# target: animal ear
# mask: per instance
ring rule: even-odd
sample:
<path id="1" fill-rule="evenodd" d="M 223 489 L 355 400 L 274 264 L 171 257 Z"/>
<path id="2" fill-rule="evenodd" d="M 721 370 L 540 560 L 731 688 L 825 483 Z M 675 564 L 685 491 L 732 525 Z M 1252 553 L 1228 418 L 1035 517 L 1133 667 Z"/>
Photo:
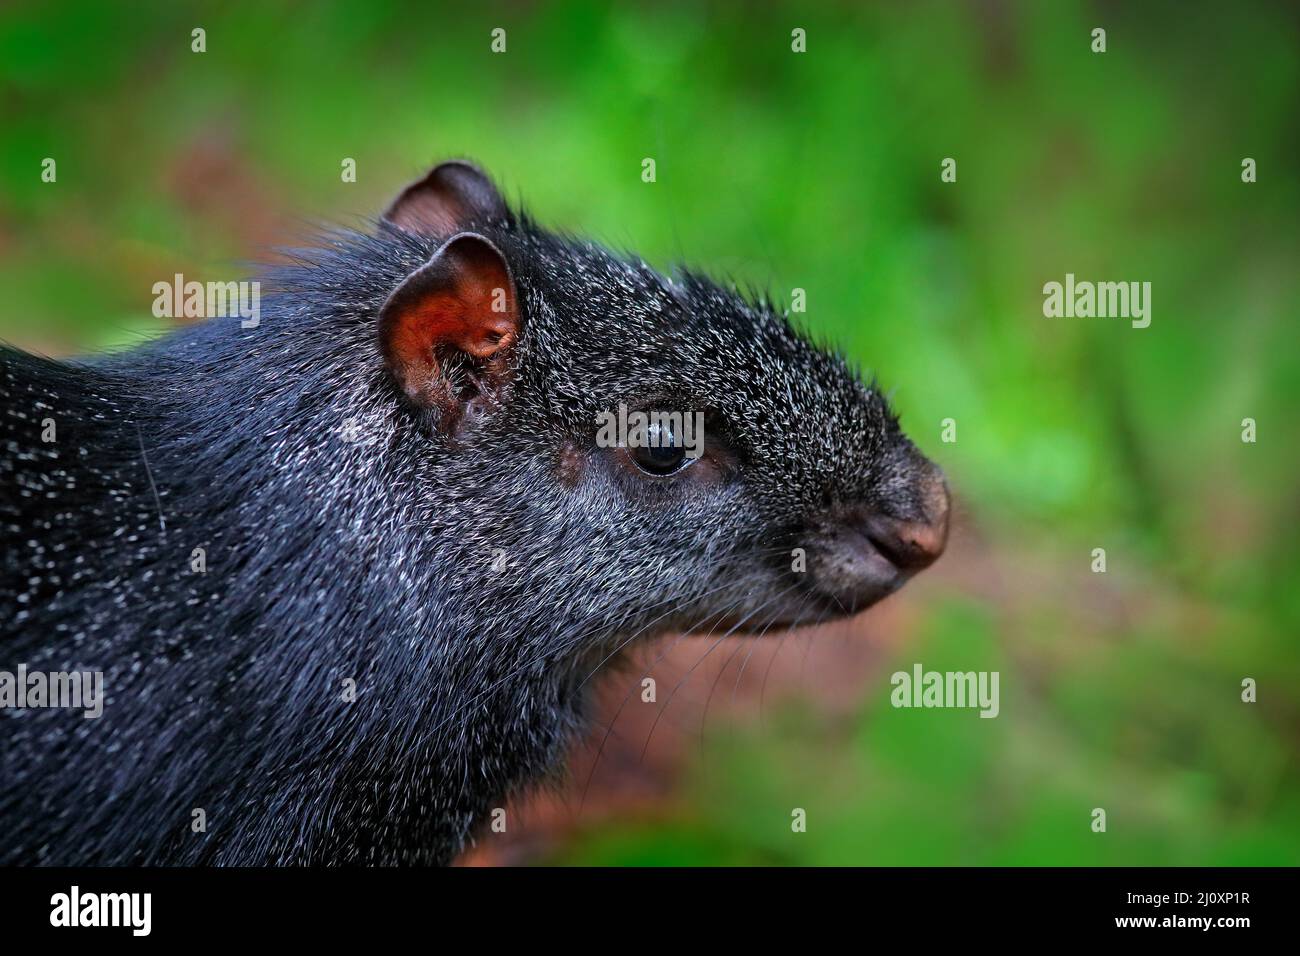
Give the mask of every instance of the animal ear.
<path id="1" fill-rule="evenodd" d="M 510 219 L 510 213 L 498 190 L 485 173 L 471 163 L 457 160 L 442 163 L 434 168 L 422 179 L 408 186 L 390 205 L 382 217 L 407 232 L 438 237 L 449 236 L 480 220 Z"/>
<path id="2" fill-rule="evenodd" d="M 465 232 L 451 237 L 425 264 L 405 279 L 390 295 L 379 311 L 380 347 L 388 367 L 405 394 L 415 405 L 440 411 L 439 423 L 446 431 L 454 431 L 464 419 L 492 407 L 511 373 L 510 354 L 520 331 L 520 315 L 517 295 L 507 263 L 495 245 L 481 235 Z"/>

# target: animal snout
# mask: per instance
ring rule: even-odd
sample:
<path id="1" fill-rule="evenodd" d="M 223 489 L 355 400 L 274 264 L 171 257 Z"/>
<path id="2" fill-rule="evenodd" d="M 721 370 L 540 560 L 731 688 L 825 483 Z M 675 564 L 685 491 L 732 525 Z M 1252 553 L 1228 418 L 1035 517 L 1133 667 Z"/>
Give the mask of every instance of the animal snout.
<path id="1" fill-rule="evenodd" d="M 911 506 L 905 509 L 891 509 L 889 505 L 854 505 L 837 507 L 819 521 L 809 541 L 808 566 L 811 590 L 832 607 L 846 614 L 861 610 L 900 588 L 911 576 L 932 564 L 942 554 L 947 542 L 950 504 L 949 490 L 941 469 L 926 461 L 908 498 Z"/>

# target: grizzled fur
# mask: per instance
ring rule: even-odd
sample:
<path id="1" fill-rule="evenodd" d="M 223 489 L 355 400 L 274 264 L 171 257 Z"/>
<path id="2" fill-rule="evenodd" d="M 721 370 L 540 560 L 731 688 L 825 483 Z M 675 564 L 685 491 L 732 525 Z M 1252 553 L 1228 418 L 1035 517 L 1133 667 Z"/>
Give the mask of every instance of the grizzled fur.
<path id="1" fill-rule="evenodd" d="M 100 720 L 67 710 L 0 710 L 0 863 L 446 863 L 462 849 L 476 824 L 509 793 L 551 771 L 582 722 L 588 676 L 630 640 L 722 620 L 749 630 L 836 613 L 790 573 L 790 551 L 810 516 L 842 500 L 875 501 L 903 516 L 920 511 L 906 476 L 915 453 L 879 395 L 772 311 L 690 274 L 669 279 L 638 262 L 511 217 L 468 223 L 503 252 L 517 286 L 523 319 L 504 395 L 473 427 L 447 436 L 431 411 L 409 407 L 386 370 L 376 340 L 376 312 L 394 287 L 435 252 L 439 241 L 382 223 L 372 235 L 340 234 L 269 278 L 259 328 L 215 318 L 125 354 L 74 365 L 0 349 L 0 534 L 2 538 L 0 669 L 103 670 L 106 699 Z M 727 449 L 706 481 L 641 482 L 594 445 L 597 415 L 619 404 L 708 411 L 708 439 Z M 193 549 L 205 550 L 206 573 L 190 570 Z M 55 421 L 57 441 L 40 440 L 44 419 Z M 197 808 L 206 812 L 206 833 L 191 832 Z M 343 700 L 346 679 L 356 681 L 356 701 Z"/>

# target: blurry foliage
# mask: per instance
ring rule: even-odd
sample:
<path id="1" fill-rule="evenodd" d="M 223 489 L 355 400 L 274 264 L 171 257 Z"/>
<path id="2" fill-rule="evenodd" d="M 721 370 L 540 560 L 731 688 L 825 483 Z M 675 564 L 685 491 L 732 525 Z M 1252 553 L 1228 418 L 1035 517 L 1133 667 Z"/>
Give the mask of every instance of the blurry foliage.
<path id="1" fill-rule="evenodd" d="M 898 653 L 897 668 L 1002 670 L 1002 715 L 891 709 L 883 677 L 847 728 L 790 703 L 766 727 L 709 737 L 679 810 L 666 819 L 591 831 L 558 859 L 610 863 L 1300 863 L 1300 680 L 1296 468 L 1300 75 L 1295 12 L 1286 5 L 1015 3 L 620 5 L 581 2 L 448 7 L 417 3 L 72 3 L 8 5 L 0 15 L 0 338 L 56 355 L 122 345 L 156 332 L 150 285 L 173 274 L 227 278 L 246 261 L 311 234 L 311 219 L 358 224 L 434 158 L 473 156 L 546 222 L 637 250 L 659 266 L 683 259 L 787 301 L 794 286 L 808 290 L 806 325 L 882 378 L 916 441 L 948 469 L 965 515 L 992 549 L 1054 573 L 1056 590 L 1017 589 L 1005 602 L 951 591 L 924 605 L 919 636 Z M 1043 318 L 1041 285 L 1069 272 L 1082 279 L 1151 280 L 1153 323 L 1143 331 L 1121 320 Z M 1087 553 L 1104 545 L 1128 611 L 1118 616 L 1088 570 Z M 1107 807 L 1110 833 L 1100 838 L 1087 829 L 1091 807 Z M 808 809 L 809 833 L 790 834 L 788 808 Z M 1242 676 L 1260 680 L 1259 704 L 1238 701 Z M 1088 32 L 1106 26 L 1109 52 L 1090 53 Z M 489 52 L 489 30 L 507 28 L 508 53 Z M 45 156 L 58 159 L 57 185 L 38 181 Z M 792 27 L 807 29 L 808 54 L 790 53 Z M 1242 444 L 1239 422 L 1259 421 L 1259 444 Z M 939 443 L 940 420 L 958 421 L 958 443 Z M 1239 181 L 1244 156 L 1258 160 L 1259 183 Z M 189 52 L 192 27 L 207 29 L 207 53 Z M 957 158 L 957 184 L 940 182 L 939 162 Z M 339 181 L 343 157 L 357 159 L 358 183 Z M 657 159 L 658 183 L 639 180 L 644 156 Z"/>

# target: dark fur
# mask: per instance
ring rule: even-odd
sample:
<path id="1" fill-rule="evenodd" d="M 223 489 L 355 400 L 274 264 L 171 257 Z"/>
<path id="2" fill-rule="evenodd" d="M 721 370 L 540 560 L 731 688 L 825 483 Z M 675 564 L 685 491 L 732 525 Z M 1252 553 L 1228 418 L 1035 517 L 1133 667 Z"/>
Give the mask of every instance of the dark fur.
<path id="1" fill-rule="evenodd" d="M 123 355 L 76 365 L 0 350 L 0 514 L 2 542 L 0 669 L 104 670 L 103 718 L 56 710 L 0 711 L 0 863 L 445 863 L 461 850 L 475 823 L 507 794 L 553 769 L 583 717 L 584 678 L 625 641 L 726 617 L 750 628 L 829 614 L 789 571 L 789 551 L 814 514 L 839 501 L 871 501 L 905 517 L 921 508 L 908 487 L 916 455 L 880 396 L 772 311 L 691 275 L 669 280 L 646 266 L 513 218 L 468 224 L 501 248 L 515 277 L 525 319 L 502 405 L 453 441 L 399 395 L 376 348 L 376 311 L 392 289 L 439 245 L 382 224 L 372 236 L 344 234 L 273 275 L 258 329 L 214 319 Z M 593 446 L 595 414 L 622 401 L 709 410 L 711 430 L 731 451 L 715 481 L 664 486 L 639 483 Z M 206 810 L 207 833 L 191 833 L 192 809 Z M 206 549 L 206 575 L 188 567 L 195 547 Z M 40 441 L 42 419 L 56 420 L 57 442 Z M 344 678 L 357 680 L 357 701 L 342 700 Z M 349 418 L 362 441 L 344 440 Z"/>

